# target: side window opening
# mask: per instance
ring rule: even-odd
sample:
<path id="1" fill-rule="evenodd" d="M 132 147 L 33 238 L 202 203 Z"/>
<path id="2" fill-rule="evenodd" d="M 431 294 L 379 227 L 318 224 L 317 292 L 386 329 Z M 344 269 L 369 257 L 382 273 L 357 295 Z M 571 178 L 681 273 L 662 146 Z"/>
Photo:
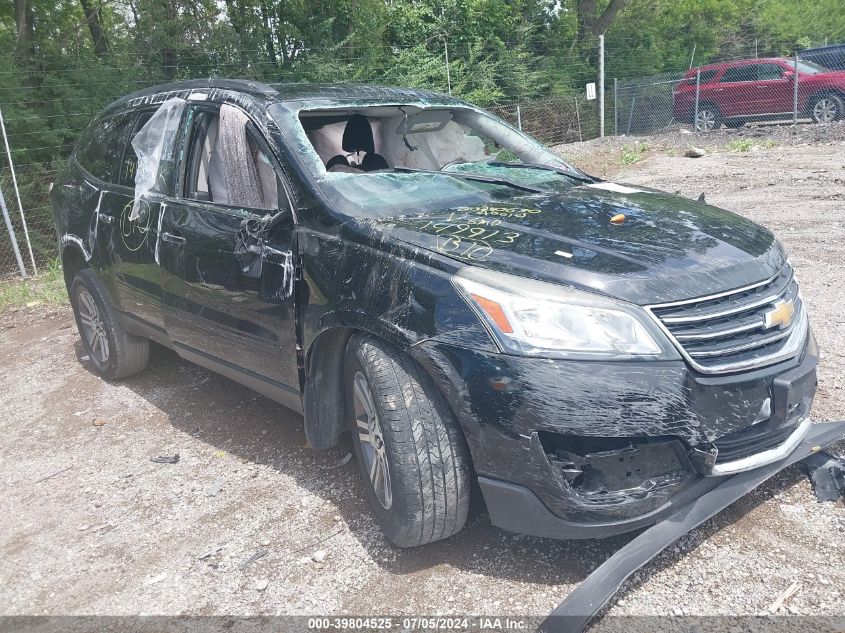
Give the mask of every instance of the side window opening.
<path id="1" fill-rule="evenodd" d="M 149 193 L 172 195 L 177 161 L 176 141 L 183 117 L 186 101 L 176 96 L 162 102 L 149 119 L 131 139 L 131 147 L 137 157 L 137 165 L 135 176 L 134 200 L 129 220 L 134 220 L 140 217 L 142 207 L 141 201 Z"/>
<path id="2" fill-rule="evenodd" d="M 706 84 L 710 82 L 714 79 L 717 74 L 718 70 L 716 69 L 711 69 L 702 71 L 701 70 L 700 77 L 700 84 L 702 85 Z M 682 81 L 683 85 L 695 86 L 698 80 L 695 74 L 691 76 L 686 79 Z"/>
<path id="3" fill-rule="evenodd" d="M 134 187 L 138 161 L 137 156 L 131 144 L 131 140 L 149 120 L 154 114 L 155 110 L 147 110 L 139 113 L 136 119 L 129 137 L 127 140 L 118 174 L 118 179 L 117 184 L 130 187 Z"/>
<path id="4" fill-rule="evenodd" d="M 728 83 L 749 82 L 757 80 L 757 65 L 749 64 L 748 65 L 736 66 L 726 69 L 721 79 L 721 83 Z"/>
<path id="5" fill-rule="evenodd" d="M 76 154 L 76 159 L 83 168 L 97 178 L 105 182 L 117 182 L 119 173 L 115 171 L 127 140 L 128 131 L 133 119 L 133 113 L 125 113 L 115 115 L 95 123 L 83 138 L 78 147 Z"/>
<path id="6" fill-rule="evenodd" d="M 784 70 L 779 64 L 761 64 L 757 66 L 758 73 L 757 78 L 762 81 L 777 80 L 782 78 Z"/>
<path id="7" fill-rule="evenodd" d="M 284 197 L 284 190 L 269 157 L 269 152 L 258 131 L 243 112 L 233 106 L 224 105 L 219 109 L 201 108 L 196 112 L 191 129 L 184 192 L 186 198 L 230 206 L 254 209 L 276 210 L 280 208 L 280 195 Z M 283 206 L 287 207 L 287 201 L 283 198 Z"/>

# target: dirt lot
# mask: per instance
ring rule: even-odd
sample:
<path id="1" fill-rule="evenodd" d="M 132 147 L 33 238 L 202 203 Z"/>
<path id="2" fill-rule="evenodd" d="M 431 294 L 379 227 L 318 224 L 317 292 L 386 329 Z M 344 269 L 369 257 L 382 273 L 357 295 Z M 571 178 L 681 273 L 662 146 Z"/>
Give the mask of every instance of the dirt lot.
<path id="1" fill-rule="evenodd" d="M 408 552 L 388 546 L 368 512 L 346 447 L 320 454 L 307 447 L 299 418 L 248 390 L 156 348 L 148 372 L 115 385 L 102 382 L 87 366 L 69 310 L 34 308 L 0 316 L 0 607 L 4 614 L 277 614 L 468 613 L 546 615 L 579 581 L 630 537 L 597 542 L 560 542 L 516 536 L 493 529 L 477 500 L 466 529 L 452 539 Z M 750 135 L 713 135 L 705 142 L 710 155 L 697 159 L 682 157 L 689 137 L 671 134 L 658 139 L 612 140 L 568 146 L 565 152 L 595 172 L 696 197 L 704 191 L 708 202 L 736 211 L 772 228 L 790 249 L 823 353 L 815 418 L 836 420 L 845 416 L 845 290 L 839 268 L 845 260 L 845 143 L 841 132 L 820 143 L 813 128 L 802 137 L 784 139 L 775 147 L 730 151 L 726 143 Z M 845 508 L 841 502 L 818 504 L 802 472 L 793 467 L 684 538 L 633 578 L 613 602 L 612 614 L 753 614 L 763 612 L 795 580 L 800 590 L 785 604 L 790 613 L 845 614 Z M 648 145 L 631 165 L 622 168 L 623 145 Z M 150 457 L 180 455 L 177 464 L 152 463 Z"/>

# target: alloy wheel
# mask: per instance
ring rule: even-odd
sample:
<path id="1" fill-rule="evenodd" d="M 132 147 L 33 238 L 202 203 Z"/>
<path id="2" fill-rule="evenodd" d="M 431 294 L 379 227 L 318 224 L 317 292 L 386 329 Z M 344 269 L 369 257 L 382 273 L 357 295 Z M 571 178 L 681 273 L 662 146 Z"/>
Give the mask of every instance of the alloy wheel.
<path id="1" fill-rule="evenodd" d="M 109 348 L 108 339 L 100 310 L 95 300 L 88 290 L 82 290 L 78 296 L 78 302 L 79 316 L 83 330 L 82 334 L 92 354 L 100 364 L 105 365 L 109 358 Z"/>
<path id="2" fill-rule="evenodd" d="M 695 129 L 700 132 L 710 132 L 716 127 L 717 119 L 715 112 L 708 109 L 703 109 L 697 113 L 695 125 Z"/>
<path id="3" fill-rule="evenodd" d="M 385 448 L 382 429 L 372 397 L 370 387 L 366 378 L 362 372 L 357 371 L 353 380 L 353 388 L 357 438 L 360 444 L 365 466 L 378 501 L 386 510 L 392 506 L 392 494 L 390 473 Z"/>
<path id="4" fill-rule="evenodd" d="M 838 114 L 838 106 L 837 101 L 831 98 L 824 97 L 815 102 L 813 109 L 813 115 L 815 120 L 820 123 L 830 123 L 836 120 Z"/>

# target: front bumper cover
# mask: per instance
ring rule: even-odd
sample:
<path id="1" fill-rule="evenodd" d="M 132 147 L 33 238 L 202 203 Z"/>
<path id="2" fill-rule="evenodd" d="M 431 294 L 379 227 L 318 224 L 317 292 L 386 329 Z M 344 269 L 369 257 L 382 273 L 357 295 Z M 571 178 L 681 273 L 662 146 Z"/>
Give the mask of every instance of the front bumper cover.
<path id="1" fill-rule="evenodd" d="M 803 355 L 787 362 L 740 374 L 721 376 L 698 376 L 682 362 L 589 362 L 535 359 L 464 349 L 430 340 L 413 348 L 416 358 L 429 370 L 461 423 L 494 525 L 526 534 L 568 539 L 607 536 L 650 525 L 675 509 L 718 485 L 720 478 L 782 458 L 802 437 L 815 390 L 818 353 L 811 333 Z"/>

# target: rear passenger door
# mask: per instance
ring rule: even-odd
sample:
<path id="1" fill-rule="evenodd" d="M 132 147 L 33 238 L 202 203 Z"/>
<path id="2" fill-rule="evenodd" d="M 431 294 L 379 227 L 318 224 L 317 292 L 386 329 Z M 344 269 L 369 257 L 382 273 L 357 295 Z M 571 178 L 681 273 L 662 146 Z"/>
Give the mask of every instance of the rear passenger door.
<path id="1" fill-rule="evenodd" d="M 128 218 L 134 195 L 134 175 L 135 155 L 130 143 L 135 134 L 152 115 L 155 109 L 138 111 L 123 111 L 96 123 L 81 141 L 75 155 L 76 161 L 87 174 L 84 201 L 78 210 L 90 218 L 90 231 L 84 240 L 109 291 L 113 304 L 124 314 L 162 331 L 163 325 L 160 300 L 159 270 L 154 260 L 155 232 L 159 203 L 152 199 L 143 201 L 141 217 L 130 222 Z"/>
<path id="2" fill-rule="evenodd" d="M 753 115 L 764 113 L 760 101 L 762 97 L 756 85 L 757 81 L 757 73 L 756 64 L 742 64 L 726 68 L 719 81 L 719 85 L 714 88 L 714 100 L 724 117 L 729 117 Z"/>
<path id="3" fill-rule="evenodd" d="M 134 199 L 135 175 L 137 168 L 137 158 L 130 141 L 155 113 L 155 107 L 133 113 L 131 130 L 124 140 L 112 192 L 101 199 L 99 211 L 100 251 L 102 260 L 107 263 L 105 275 L 108 284 L 112 289 L 116 306 L 142 325 L 164 334 L 164 326 L 161 302 L 161 285 L 160 272 L 156 259 L 157 231 L 158 221 L 165 196 L 172 187 L 172 160 L 163 162 L 161 192 L 148 194 L 140 202 L 140 217 L 134 220 L 129 219 Z"/>
<path id="4" fill-rule="evenodd" d="M 192 104 L 187 115 L 183 141 L 183 159 L 177 198 L 169 203 L 162 216 L 159 250 L 163 279 L 163 300 L 166 330 L 181 355 L 222 373 L 249 384 L 256 390 L 300 408 L 294 312 L 294 225 L 289 200 L 267 143 L 242 111 L 233 107 L 221 120 L 221 108 L 211 104 Z M 264 235 L 263 252 L 248 266 L 237 253 L 240 234 L 246 222 L 254 222 L 280 213 L 277 225 Z"/>

